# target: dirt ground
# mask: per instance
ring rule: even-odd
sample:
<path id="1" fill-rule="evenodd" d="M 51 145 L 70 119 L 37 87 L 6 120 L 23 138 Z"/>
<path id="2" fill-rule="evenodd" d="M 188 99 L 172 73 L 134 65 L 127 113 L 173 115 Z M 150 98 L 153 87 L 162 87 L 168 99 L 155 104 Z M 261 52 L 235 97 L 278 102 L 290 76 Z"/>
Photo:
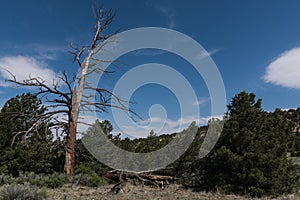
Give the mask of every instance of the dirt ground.
<path id="1" fill-rule="evenodd" d="M 59 189 L 47 189 L 47 195 L 49 200 L 173 200 L 177 199 L 182 200 L 194 200 L 198 199 L 205 200 L 243 200 L 254 199 L 258 200 L 258 198 L 252 198 L 242 197 L 231 195 L 224 195 L 215 193 L 193 192 L 189 190 L 186 190 L 181 187 L 177 185 L 170 185 L 163 190 L 158 188 L 146 186 L 138 185 L 138 186 L 127 183 L 123 188 L 118 194 L 114 194 L 109 191 L 114 186 L 108 185 L 96 188 L 92 188 L 77 186 L 79 187 L 74 187 L 67 185 Z M 289 200 L 287 199 L 295 200 L 300 199 L 300 196 L 292 195 L 288 195 L 284 197 L 273 198 L 269 197 L 261 198 L 261 200 L 269 200 L 274 199 Z"/>

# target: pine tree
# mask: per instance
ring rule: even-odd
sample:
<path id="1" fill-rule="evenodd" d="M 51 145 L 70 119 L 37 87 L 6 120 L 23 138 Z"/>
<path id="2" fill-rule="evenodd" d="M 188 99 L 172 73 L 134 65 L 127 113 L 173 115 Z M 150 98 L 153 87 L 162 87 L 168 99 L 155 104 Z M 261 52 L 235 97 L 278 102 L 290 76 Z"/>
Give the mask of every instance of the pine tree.
<path id="1" fill-rule="evenodd" d="M 278 109 L 272 113 L 264 112 L 261 106 L 262 99 L 255 100 L 255 94 L 251 93 L 241 92 L 233 98 L 231 103 L 228 107 L 228 112 L 222 135 L 214 149 L 204 161 L 204 168 L 203 177 L 198 180 L 199 185 L 208 190 L 222 190 L 228 193 L 245 194 L 249 194 L 253 196 L 272 195 L 277 195 L 292 191 L 297 179 L 295 167 L 287 157 L 292 137 L 292 126 L 281 114 Z"/>
<path id="2" fill-rule="evenodd" d="M 46 123 L 36 130 L 32 130 L 28 132 L 24 132 L 23 130 L 28 130 L 36 120 L 36 116 L 45 112 L 45 109 L 40 100 L 34 95 L 30 93 L 26 93 L 12 98 L 5 103 L 0 113 L 0 147 L 1 151 L 0 156 L 0 173 L 6 173 L 16 175 L 18 175 L 20 171 L 30 171 L 38 173 L 49 173 L 54 171 L 53 160 L 54 162 L 54 157 L 51 151 L 53 137 L 51 131 L 47 127 Z"/>

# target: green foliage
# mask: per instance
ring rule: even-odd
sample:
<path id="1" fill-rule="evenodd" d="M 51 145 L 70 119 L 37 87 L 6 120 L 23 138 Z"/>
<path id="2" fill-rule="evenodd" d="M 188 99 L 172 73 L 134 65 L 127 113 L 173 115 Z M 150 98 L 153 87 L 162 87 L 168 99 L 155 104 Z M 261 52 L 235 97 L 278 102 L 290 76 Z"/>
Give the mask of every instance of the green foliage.
<path id="1" fill-rule="evenodd" d="M 298 179 L 295 167 L 286 155 L 290 150 L 292 138 L 292 125 L 284 118 L 279 110 L 269 114 L 261 109 L 261 100 L 255 100 L 255 95 L 251 93 L 242 92 L 233 98 L 231 103 L 228 107 L 229 110 L 222 134 L 217 144 L 212 152 L 203 160 L 198 162 L 199 168 L 196 185 L 203 189 L 224 191 L 225 193 L 248 194 L 252 196 L 275 195 L 291 192 L 295 185 Z"/>
<path id="2" fill-rule="evenodd" d="M 95 172 L 90 168 L 92 167 L 87 166 L 83 163 L 78 164 L 80 165 L 76 165 L 75 169 L 75 173 L 78 174 L 89 174 Z"/>
<path id="3" fill-rule="evenodd" d="M 89 174 L 79 174 L 75 175 L 75 177 L 74 182 L 83 186 L 93 187 L 97 187 L 108 184 L 108 180 L 105 178 L 96 174 L 97 173 L 91 173 Z"/>
<path id="4" fill-rule="evenodd" d="M 0 174 L 0 186 L 7 184 L 15 183 L 15 179 L 10 175 L 2 174 Z"/>
<path id="5" fill-rule="evenodd" d="M 11 184 L 5 185 L 1 188 L 0 193 L 0 200 L 42 200 L 46 198 L 46 190 L 44 189 L 38 189 L 38 187 L 30 185 L 29 183 L 26 183 L 22 184 Z"/>
<path id="6" fill-rule="evenodd" d="M 81 163 L 77 166 L 76 167 L 75 172 L 76 174 L 75 179 L 74 181 L 79 184 L 84 186 L 95 187 L 96 187 L 108 184 L 108 181 L 104 178 L 98 175 L 88 166 L 82 163 Z"/>
<path id="7" fill-rule="evenodd" d="M 293 132 L 295 133 L 294 140 L 294 151 L 292 152 L 292 156 L 299 157 L 300 155 L 300 107 L 296 109 L 290 109 L 287 111 L 282 111 L 282 115 L 290 121 L 291 121 L 294 126 L 294 128 Z"/>
<path id="8" fill-rule="evenodd" d="M 112 134 L 111 133 L 113 129 L 113 127 L 111 123 L 109 123 L 111 122 L 107 120 L 101 121 L 97 119 L 97 121 L 96 119 L 93 125 L 90 129 L 94 127 L 98 127 L 102 130 L 104 134 L 108 136 L 109 140 L 110 139 L 112 138 Z"/>
<path id="9" fill-rule="evenodd" d="M 75 173 L 78 174 L 88 174 L 83 170 L 88 170 L 92 173 L 93 172 L 99 175 L 103 174 L 107 171 L 111 169 L 105 165 L 99 162 L 86 148 L 83 143 L 81 139 L 76 140 L 75 151 Z M 96 128 L 101 128 L 101 129 L 106 136 L 111 140 L 114 138 L 111 132 L 113 128 L 110 122 L 107 120 L 102 121 L 96 120 L 94 124 L 90 127 L 86 133 L 87 134 Z"/>
<path id="10" fill-rule="evenodd" d="M 32 175 L 26 176 L 31 178 L 28 182 L 39 187 L 56 188 L 62 187 L 65 184 L 69 182 L 69 181 L 68 177 L 64 174 L 59 174 L 55 173 L 50 175 L 36 175 L 32 173 L 29 173 Z M 25 178 L 24 176 L 23 180 Z"/>
<path id="11" fill-rule="evenodd" d="M 27 171 L 29 170 L 38 173 L 52 173 L 55 167 L 54 164 L 55 158 L 52 152 L 52 141 L 53 137 L 51 132 L 47 127 L 46 122 L 36 129 L 26 132 L 38 119 L 38 115 L 44 113 L 45 109 L 40 100 L 34 95 L 27 93 L 10 99 L 6 102 L 1 110 L 0 115 L 0 174 L 4 173 L 16 176 L 19 174 L 19 171 Z"/>
<path id="12" fill-rule="evenodd" d="M 56 188 L 60 187 L 69 182 L 69 181 L 68 177 L 64 174 L 58 174 L 56 173 L 49 175 L 36 174 L 31 172 L 30 173 L 26 172 L 28 173 L 21 174 L 17 177 L 14 177 L 10 175 L 0 175 L 0 185 L 9 184 L 14 184 L 12 183 L 20 184 L 29 183 L 38 187 L 55 188 Z"/>
<path id="13" fill-rule="evenodd" d="M 17 177 L 14 177 L 10 175 L 0 175 L 0 186 L 6 185 L 17 184 L 21 185 L 29 183 L 28 184 L 41 188 L 45 187 L 46 188 L 59 188 L 66 184 L 71 182 L 70 181 L 66 174 L 60 174 L 56 173 L 47 175 L 30 173 L 26 172 L 28 173 L 21 174 Z M 108 184 L 108 180 L 105 178 L 96 174 L 92 169 L 88 167 L 83 164 L 80 164 L 76 169 L 76 174 L 74 179 L 71 183 L 75 183 L 80 185 L 92 187 L 96 187 Z"/>
<path id="14" fill-rule="evenodd" d="M 135 139 L 132 141 L 131 140 L 131 145 L 127 145 L 127 146 L 131 146 L 131 148 L 126 148 L 122 147 L 126 150 L 131 150 L 132 152 L 139 153 L 145 153 L 155 151 L 165 146 L 170 142 L 173 137 L 167 136 L 166 135 L 156 136 L 152 129 L 147 138 L 143 138 Z M 126 142 L 126 140 L 122 141 L 123 143 L 125 142 L 129 143 L 130 142 L 128 138 Z"/>
<path id="15" fill-rule="evenodd" d="M 193 174 L 194 168 L 193 164 L 198 157 L 200 148 L 204 138 L 203 136 L 206 134 L 207 130 L 207 126 L 201 126 L 203 127 L 199 127 L 194 139 L 192 143 L 184 154 L 177 160 L 169 166 L 164 170 L 163 169 L 164 174 L 177 177 L 181 179 L 181 183 L 184 185 L 190 185 L 190 182 L 195 174 Z"/>
<path id="16" fill-rule="evenodd" d="M 2 108 L 0 114 L 1 118 L 0 125 L 1 130 L 0 139 L 0 146 L 5 147 L 10 146 L 14 137 L 14 133 L 21 131 L 28 130 L 37 119 L 37 115 L 42 114 L 46 109 L 41 105 L 41 101 L 35 96 L 29 93 L 26 94 L 22 94 L 21 96 L 17 95 L 16 97 L 10 99 L 6 102 Z M 25 139 L 23 134 L 19 134 L 15 139 L 17 141 L 22 141 Z M 28 133 L 29 136 L 33 134 L 34 131 Z"/>
<path id="17" fill-rule="evenodd" d="M 94 172 L 99 175 L 101 175 L 105 173 L 107 171 L 111 169 L 98 161 L 86 148 L 83 144 L 81 140 L 80 139 L 76 141 L 75 152 L 75 173 L 78 174 L 83 173 L 85 174 L 90 172 Z"/>
<path id="18" fill-rule="evenodd" d="M 296 185 L 300 186 L 300 167 L 293 165 L 292 160 L 286 156 L 292 151 L 292 155 L 297 155 L 300 151 L 299 123 L 300 109 L 284 111 L 278 109 L 269 113 L 264 111 L 261 106 L 262 100 L 256 100 L 255 94 L 242 92 L 233 98 L 228 108 L 228 112 L 225 117 L 225 122 L 222 134 L 213 150 L 203 159 L 198 159 L 199 151 L 208 128 L 207 126 L 199 127 L 195 139 L 185 153 L 177 160 L 165 169 L 154 172 L 155 174 L 175 176 L 179 178 L 184 186 L 209 191 L 221 191 L 225 193 L 245 194 L 253 196 L 278 195 L 291 192 Z M 14 146 L 11 145 L 15 133 L 30 127 L 35 120 L 36 115 L 43 113 L 45 109 L 37 98 L 29 93 L 10 99 L 2 108 L 0 114 L 0 186 L 5 185 L 3 194 L 20 194 L 29 187 L 39 187 L 56 188 L 70 182 L 65 174 L 58 174 L 53 172 L 62 170 L 65 150 L 63 141 L 53 141 L 52 134 L 45 123 L 37 130 L 30 132 L 26 135 L 22 134 L 15 137 Z M 81 140 L 77 140 L 75 148 L 75 178 L 73 183 L 93 187 L 104 185 L 109 182 L 101 176 L 110 168 L 95 159 L 84 146 Z M 114 129 L 108 120 L 102 121 L 96 120 L 93 128 L 100 127 L 106 135 L 117 147 L 136 153 L 145 153 L 157 150 L 167 145 L 174 138 L 175 134 L 156 135 L 152 129 L 147 138 L 130 139 L 126 138 L 122 139 L 120 134 L 115 136 L 110 133 Z M 31 171 L 36 173 L 30 173 L 25 171 Z"/>

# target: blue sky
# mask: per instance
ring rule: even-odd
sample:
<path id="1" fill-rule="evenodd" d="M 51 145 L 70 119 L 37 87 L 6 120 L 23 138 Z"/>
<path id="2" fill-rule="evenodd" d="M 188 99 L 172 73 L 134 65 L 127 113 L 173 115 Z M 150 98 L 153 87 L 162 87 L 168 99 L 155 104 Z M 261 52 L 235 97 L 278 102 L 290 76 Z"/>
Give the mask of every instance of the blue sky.
<path id="1" fill-rule="evenodd" d="M 243 90 L 255 93 L 258 97 L 263 99 L 263 108 L 268 111 L 272 111 L 277 107 L 285 109 L 299 107 L 300 91 L 300 1 L 281 1 L 273 0 L 257 1 L 232 0 L 224 1 L 217 1 L 213 0 L 201 1 L 127 0 L 125 1 L 102 1 L 97 3 L 116 10 L 116 18 L 110 29 L 123 31 L 141 27 L 158 27 L 169 28 L 185 34 L 197 41 L 207 50 L 217 66 L 223 79 L 228 103 L 233 96 Z M 68 53 L 70 43 L 82 45 L 89 43 L 93 34 L 94 19 L 92 9 L 94 2 L 90 0 L 40 1 L 26 0 L 28 1 L 10 1 L 2 2 L 0 13 L 1 34 L 0 41 L 0 66 L 5 66 L 20 77 L 29 72 L 34 75 L 41 76 L 47 80 L 51 80 L 55 75 L 65 69 L 70 74 L 77 71 L 78 67 L 72 63 L 72 56 Z M 190 106 L 199 106 L 201 111 L 201 119 L 206 120 L 210 113 L 210 97 L 204 81 L 199 77 L 188 63 L 172 54 L 154 51 L 147 51 L 137 52 L 121 57 L 129 66 L 103 79 L 102 85 L 111 88 L 118 79 L 130 69 L 142 64 L 153 62 L 165 64 L 172 67 L 184 75 L 190 82 L 197 94 L 198 101 Z M 158 85 L 153 84 L 140 87 L 130 99 L 138 103 L 133 107 L 146 121 L 150 119 L 148 113 L 152 105 L 160 104 L 166 111 L 166 132 L 176 131 L 180 116 L 179 104 L 175 95 L 166 88 Z M 4 72 L 0 70 L 0 105 L 10 98 L 27 90 L 12 88 L 3 81 L 8 77 Z M 145 132 L 153 128 L 158 133 L 160 129 L 154 122 Z M 102 114 L 99 118 L 114 120 L 110 114 Z M 141 131 L 132 128 L 132 132 L 136 132 L 136 135 L 142 135 Z M 190 116 L 183 120 L 189 121 L 194 116 Z M 159 105 L 151 108 L 160 110 Z M 156 116 L 157 122 L 162 116 Z M 119 131 L 117 124 L 114 131 Z"/>

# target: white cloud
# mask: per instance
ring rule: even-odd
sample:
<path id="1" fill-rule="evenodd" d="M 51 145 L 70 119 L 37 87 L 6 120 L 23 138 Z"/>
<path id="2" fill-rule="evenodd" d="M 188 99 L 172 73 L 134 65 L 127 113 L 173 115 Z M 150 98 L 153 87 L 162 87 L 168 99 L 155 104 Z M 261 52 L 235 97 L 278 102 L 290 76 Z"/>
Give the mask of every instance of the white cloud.
<path id="1" fill-rule="evenodd" d="M 125 129 L 123 130 L 117 130 L 114 132 L 125 132 L 126 135 L 130 135 L 133 138 L 140 138 L 147 137 L 152 129 L 157 135 L 166 134 L 176 133 L 181 131 L 186 128 L 194 121 L 199 125 L 206 125 L 211 118 L 215 118 L 222 119 L 222 116 L 212 116 L 200 117 L 187 116 L 187 117 L 176 119 L 178 120 L 165 119 L 157 117 L 147 119 L 142 121 L 135 126 L 121 127 Z"/>
<path id="2" fill-rule="evenodd" d="M 175 17 L 176 13 L 175 9 L 170 5 L 165 5 L 157 4 L 156 2 L 152 1 L 148 1 L 147 4 L 152 7 L 159 11 L 164 15 L 167 17 L 167 24 L 168 28 L 173 29 L 176 27 Z"/>
<path id="3" fill-rule="evenodd" d="M 95 123 L 95 121 L 97 118 L 96 116 L 92 115 L 80 115 L 78 121 L 79 122 L 77 126 L 77 130 L 79 133 L 83 133 L 86 132 L 86 131 L 91 125 Z M 98 120 L 102 121 L 101 119 Z"/>
<path id="4" fill-rule="evenodd" d="M 295 110 L 298 108 L 280 108 L 280 110 L 284 111 L 288 111 L 292 109 Z"/>
<path id="5" fill-rule="evenodd" d="M 164 14 L 165 14 L 168 19 L 167 26 L 168 24 L 168 28 L 173 29 L 176 27 L 175 16 L 175 11 L 174 9 L 170 7 L 165 7 L 161 6 L 157 8 L 163 13 Z"/>
<path id="6" fill-rule="evenodd" d="M 266 82 L 285 87 L 290 88 L 300 89 L 300 47 L 297 47 L 283 53 L 270 64 L 267 66 L 265 74 L 263 78 Z"/>
<path id="7" fill-rule="evenodd" d="M 197 106 L 202 105 L 209 101 L 211 99 L 207 97 L 202 97 L 204 98 L 201 98 L 198 100 L 194 102 L 193 101 L 193 105 Z"/>
<path id="8" fill-rule="evenodd" d="M 196 57 L 197 60 L 202 60 L 204 58 L 211 56 L 216 53 L 220 51 L 220 49 L 214 49 L 210 51 L 204 51 L 206 50 L 201 51 Z"/>
<path id="9" fill-rule="evenodd" d="M 11 79 L 12 77 L 10 73 L 14 74 L 16 77 L 18 81 L 23 80 L 29 77 L 38 77 L 45 81 L 46 81 L 47 84 L 52 84 L 56 77 L 56 73 L 51 69 L 50 69 L 46 63 L 39 61 L 36 59 L 32 57 L 20 56 L 9 56 L 11 57 L 6 57 L 0 58 L 0 86 L 6 87 L 11 85 L 4 81 L 7 79 Z"/>

